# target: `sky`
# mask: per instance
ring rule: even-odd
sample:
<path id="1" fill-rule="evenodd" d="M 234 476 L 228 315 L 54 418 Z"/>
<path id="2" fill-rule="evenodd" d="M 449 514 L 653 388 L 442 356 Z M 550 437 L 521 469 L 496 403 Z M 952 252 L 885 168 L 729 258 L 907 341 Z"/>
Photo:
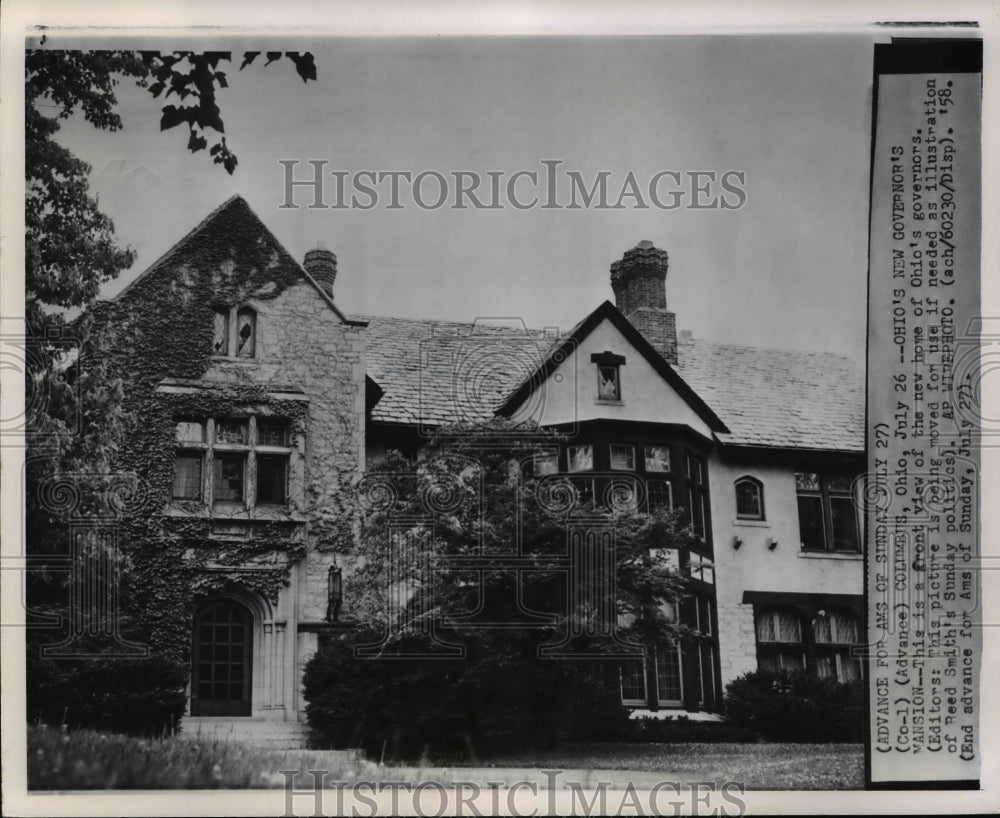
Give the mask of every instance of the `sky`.
<path id="1" fill-rule="evenodd" d="M 101 293 L 108 298 L 123 287 L 223 201 L 238 192 L 296 259 L 321 241 L 339 257 L 335 299 L 344 312 L 448 319 L 521 318 L 527 325 L 569 328 L 611 295 L 608 266 L 643 238 L 669 253 L 667 300 L 680 328 L 715 342 L 793 349 L 826 350 L 864 358 L 872 57 L 876 34 L 863 30 L 839 34 L 646 37 L 372 38 L 195 38 L 102 40 L 100 47 L 312 51 L 319 79 L 304 84 L 288 61 L 228 70 L 229 87 L 218 94 L 229 145 L 240 158 L 231 178 L 204 153 L 188 153 L 186 129 L 159 131 L 160 100 L 126 82 L 117 91 L 124 128 L 116 133 L 97 131 L 77 118 L 65 123 L 59 140 L 92 166 L 92 188 L 122 241 L 137 250 L 137 262 Z M 311 193 L 296 191 L 297 208 L 283 208 L 285 171 L 279 160 L 298 160 L 296 178 L 309 176 L 307 161 L 321 159 L 327 171 L 436 171 L 451 180 L 454 171 L 493 172 L 543 171 L 542 160 L 559 160 L 589 183 L 606 170 L 613 202 L 631 171 L 643 189 L 658 171 L 741 171 L 746 202 L 738 209 L 638 209 L 630 197 L 622 209 L 424 209 L 402 194 L 402 209 L 388 209 L 388 183 L 379 186 L 380 201 L 374 209 L 310 209 Z M 51 47 L 81 45 L 54 35 Z M 436 183 L 428 181 L 424 199 L 436 199 Z"/>

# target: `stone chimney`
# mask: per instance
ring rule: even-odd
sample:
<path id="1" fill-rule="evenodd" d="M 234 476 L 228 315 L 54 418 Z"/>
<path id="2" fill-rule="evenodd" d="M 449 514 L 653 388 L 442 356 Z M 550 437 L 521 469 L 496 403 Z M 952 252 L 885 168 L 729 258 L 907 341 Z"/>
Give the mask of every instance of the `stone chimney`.
<path id="1" fill-rule="evenodd" d="M 337 260 L 335 254 L 326 248 L 324 242 L 318 242 L 317 247 L 305 253 L 303 264 L 304 268 L 319 284 L 332 299 L 337 270 Z"/>
<path id="2" fill-rule="evenodd" d="M 665 281 L 668 269 L 668 255 L 666 251 L 658 249 L 649 240 L 644 240 L 626 252 L 621 259 L 612 263 L 610 269 L 612 288 L 615 294 L 616 306 L 662 356 L 671 365 L 677 365 L 677 335 L 675 314 L 666 309 Z"/>

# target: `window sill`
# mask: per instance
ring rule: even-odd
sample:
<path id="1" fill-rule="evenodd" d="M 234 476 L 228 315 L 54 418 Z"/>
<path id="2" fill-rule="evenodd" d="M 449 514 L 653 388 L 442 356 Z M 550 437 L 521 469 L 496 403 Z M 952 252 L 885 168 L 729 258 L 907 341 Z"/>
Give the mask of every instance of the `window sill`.
<path id="1" fill-rule="evenodd" d="M 601 398 L 597 398 L 595 401 L 596 404 L 611 405 L 624 405 L 624 401 L 620 399 Z"/>
<path id="2" fill-rule="evenodd" d="M 735 519 L 734 519 L 731 524 L 734 526 L 754 527 L 761 528 L 770 528 L 771 524 L 766 520 Z"/>
<path id="3" fill-rule="evenodd" d="M 216 506 L 211 508 L 203 505 L 196 509 L 185 508 L 172 504 L 165 509 L 163 513 L 165 517 L 185 519 L 209 519 L 215 521 L 245 522 L 258 521 L 265 522 L 269 521 L 303 523 L 308 521 L 306 516 L 282 506 L 258 506 L 251 510 L 240 506 Z"/>
<path id="4" fill-rule="evenodd" d="M 799 558 L 816 559 L 828 559 L 846 561 L 863 561 L 863 553 L 854 553 L 832 552 L 800 550 L 798 554 Z"/>

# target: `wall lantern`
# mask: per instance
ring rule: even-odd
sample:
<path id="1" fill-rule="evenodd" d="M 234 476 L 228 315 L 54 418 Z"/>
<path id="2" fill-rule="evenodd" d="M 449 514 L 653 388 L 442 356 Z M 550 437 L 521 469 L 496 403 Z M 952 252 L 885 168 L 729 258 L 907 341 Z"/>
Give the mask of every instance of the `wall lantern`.
<path id="1" fill-rule="evenodd" d="M 778 541 L 772 538 L 768 542 L 768 549 L 772 551 L 776 549 L 778 545 Z"/>
<path id="2" fill-rule="evenodd" d="M 334 622 L 338 621 L 343 599 L 342 574 L 342 569 L 335 565 L 331 565 L 328 572 L 328 605 L 326 618 L 328 622 Z"/>
<path id="3" fill-rule="evenodd" d="M 734 535 L 732 543 L 734 550 L 739 550 L 743 543 L 743 540 L 739 537 Z"/>

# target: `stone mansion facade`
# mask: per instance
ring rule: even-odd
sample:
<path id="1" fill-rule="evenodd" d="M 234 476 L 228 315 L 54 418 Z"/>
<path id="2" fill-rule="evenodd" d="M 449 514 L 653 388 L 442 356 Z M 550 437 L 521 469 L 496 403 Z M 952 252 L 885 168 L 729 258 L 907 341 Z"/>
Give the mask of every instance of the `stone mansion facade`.
<path id="1" fill-rule="evenodd" d="M 598 496 L 604 481 L 625 473 L 642 485 L 645 503 L 681 507 L 700 544 L 674 554 L 675 565 L 692 576 L 693 603 L 677 613 L 701 635 L 622 665 L 622 705 L 645 711 L 719 712 L 726 683 L 757 668 L 796 669 L 849 681 L 862 672 L 850 649 L 863 639 L 863 556 L 859 480 L 864 468 L 864 378 L 856 364 L 842 356 L 714 344 L 678 332 L 666 300 L 667 253 L 642 241 L 610 266 L 613 300 L 599 305 L 567 333 L 343 313 L 335 297 L 336 257 L 322 247 L 307 253 L 301 264 L 292 259 L 239 196 L 223 204 L 100 311 L 122 333 L 118 353 L 127 400 L 146 407 L 123 461 L 158 492 L 136 537 L 158 537 L 185 568 L 191 616 L 178 626 L 177 644 L 188 641 L 192 663 L 188 724 L 215 719 L 303 722 L 302 670 L 324 635 L 341 630 L 351 600 L 340 598 L 338 554 L 327 543 L 338 521 L 324 497 L 355 480 L 390 448 L 416 456 L 426 431 L 457 420 L 530 419 L 568 434 L 566 446 L 535 464 L 539 474 L 565 473 L 585 496 Z"/>

